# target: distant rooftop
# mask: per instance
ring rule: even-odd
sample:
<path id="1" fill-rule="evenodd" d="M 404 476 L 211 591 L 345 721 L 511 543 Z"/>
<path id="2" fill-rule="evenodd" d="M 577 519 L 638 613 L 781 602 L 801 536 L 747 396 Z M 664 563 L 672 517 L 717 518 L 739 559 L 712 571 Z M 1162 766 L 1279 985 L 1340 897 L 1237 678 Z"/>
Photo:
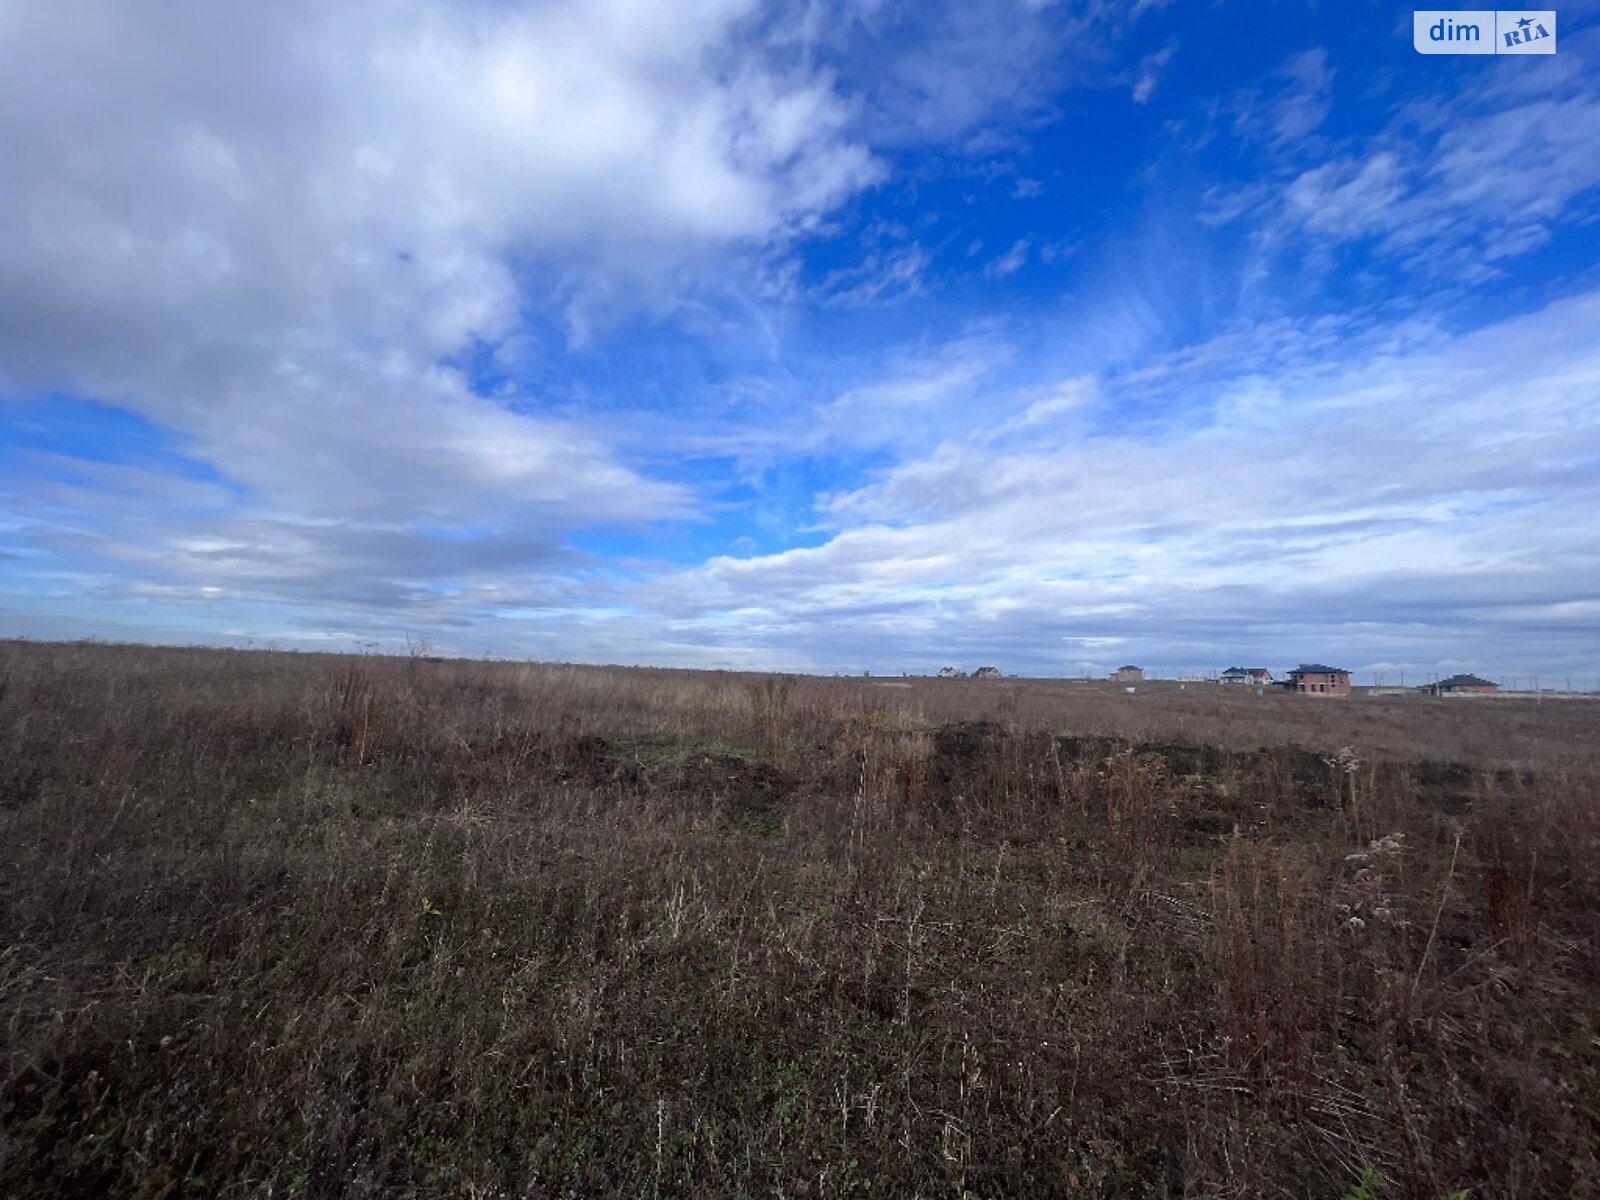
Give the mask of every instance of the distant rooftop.
<path id="1" fill-rule="evenodd" d="M 1495 682 L 1472 674 L 1460 674 L 1439 680 L 1436 684 L 1431 686 L 1442 688 L 1461 687 L 1499 687 Z"/>
<path id="2" fill-rule="evenodd" d="M 1307 664 L 1303 663 L 1290 674 L 1349 674 L 1348 670 L 1317 663 Z"/>

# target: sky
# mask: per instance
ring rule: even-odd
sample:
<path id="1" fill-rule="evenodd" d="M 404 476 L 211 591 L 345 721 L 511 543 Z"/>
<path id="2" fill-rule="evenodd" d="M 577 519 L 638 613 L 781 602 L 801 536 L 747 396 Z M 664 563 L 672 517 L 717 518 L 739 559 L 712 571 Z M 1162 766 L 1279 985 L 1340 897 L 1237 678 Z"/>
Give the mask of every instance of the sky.
<path id="1" fill-rule="evenodd" d="M 0 636 L 379 650 L 670 666 L 893 674 L 989 664 L 1024 675 L 1079 675 L 1133 662 L 1166 674 L 1329 661 L 1369 678 L 1441 672 L 1600 679 L 1600 8 L 1561 8 L 1553 56 L 1420 56 L 1412 47 L 1412 9 L 1377 3 L 856 0 L 354 0 L 0 3 Z"/>

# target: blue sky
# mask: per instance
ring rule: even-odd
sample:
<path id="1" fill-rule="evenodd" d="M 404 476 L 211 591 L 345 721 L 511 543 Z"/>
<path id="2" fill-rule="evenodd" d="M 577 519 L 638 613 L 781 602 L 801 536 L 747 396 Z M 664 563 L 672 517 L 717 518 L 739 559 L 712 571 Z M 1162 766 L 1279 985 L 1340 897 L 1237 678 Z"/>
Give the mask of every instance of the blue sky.
<path id="1" fill-rule="evenodd" d="M 430 3 L 423 0 L 140 6 L 79 1 L 0 8 L 0 634 L 332 648 L 426 638 L 443 652 L 622 663 L 886 672 L 989 663 L 1027 674 L 1083 673 L 1131 661 L 1169 672 L 1332 659 L 1359 671 L 1600 678 L 1600 17 L 1562 9 L 1554 56 L 1418 56 L 1408 9 L 1382 4 L 795 2 Z"/>

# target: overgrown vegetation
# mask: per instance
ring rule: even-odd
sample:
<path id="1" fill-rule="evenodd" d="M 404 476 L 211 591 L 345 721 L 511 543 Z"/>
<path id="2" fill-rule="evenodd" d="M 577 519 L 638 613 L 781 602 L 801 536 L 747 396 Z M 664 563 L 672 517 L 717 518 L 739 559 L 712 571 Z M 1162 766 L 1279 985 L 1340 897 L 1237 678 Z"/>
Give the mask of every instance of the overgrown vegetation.
<path id="1" fill-rule="evenodd" d="M 1222 1196 L 1517 1197 L 1600 1195 L 1600 774 L 1590 705 L 1356 700 L 1340 703 L 1013 681 L 881 683 L 488 663 L 0 643 L 0 1194 L 11 1196 Z"/>

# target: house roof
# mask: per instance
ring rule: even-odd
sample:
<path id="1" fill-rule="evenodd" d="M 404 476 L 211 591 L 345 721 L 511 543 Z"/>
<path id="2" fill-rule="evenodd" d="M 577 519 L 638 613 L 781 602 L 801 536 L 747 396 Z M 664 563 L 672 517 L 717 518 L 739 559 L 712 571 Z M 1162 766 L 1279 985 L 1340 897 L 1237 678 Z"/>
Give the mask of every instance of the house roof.
<path id="1" fill-rule="evenodd" d="M 1493 681 L 1471 674 L 1458 674 L 1438 681 L 1434 686 L 1443 688 L 1454 687 L 1499 687 Z"/>
<path id="2" fill-rule="evenodd" d="M 1310 674 L 1350 674 L 1346 669 L 1334 667 L 1323 664 L 1303 664 L 1290 672 L 1291 675 Z"/>
<path id="3" fill-rule="evenodd" d="M 1230 667 L 1222 674 L 1232 674 L 1236 673 L 1253 674 L 1257 674 L 1270 673 L 1268 669 L 1264 667 Z"/>
<path id="4" fill-rule="evenodd" d="M 1142 668 L 1136 665 L 1126 664 L 1116 669 L 1120 671 L 1135 671 L 1142 670 Z"/>

